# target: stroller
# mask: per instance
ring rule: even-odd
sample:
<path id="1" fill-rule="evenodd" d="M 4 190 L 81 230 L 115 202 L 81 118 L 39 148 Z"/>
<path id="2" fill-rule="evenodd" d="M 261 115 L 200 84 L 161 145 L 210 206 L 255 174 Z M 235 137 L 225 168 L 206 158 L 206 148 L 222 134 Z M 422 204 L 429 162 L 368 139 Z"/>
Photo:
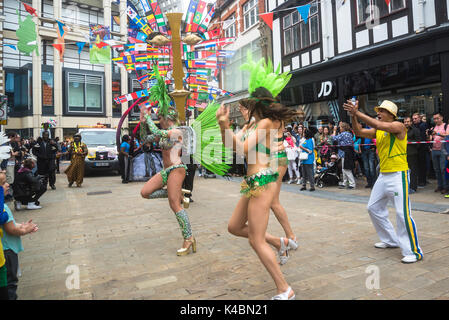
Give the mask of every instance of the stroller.
<path id="1" fill-rule="evenodd" d="M 325 186 L 334 186 L 339 184 L 341 180 L 338 174 L 338 165 L 336 162 L 332 167 L 328 168 L 324 167 L 316 174 L 315 179 L 315 185 L 319 187 L 319 188 L 323 188 Z"/>

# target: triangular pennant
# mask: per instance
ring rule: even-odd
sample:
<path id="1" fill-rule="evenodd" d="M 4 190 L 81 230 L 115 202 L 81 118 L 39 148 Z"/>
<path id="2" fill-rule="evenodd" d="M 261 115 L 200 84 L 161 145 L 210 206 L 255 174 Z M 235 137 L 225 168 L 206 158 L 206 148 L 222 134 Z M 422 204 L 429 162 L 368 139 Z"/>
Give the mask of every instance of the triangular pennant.
<path id="1" fill-rule="evenodd" d="M 262 19 L 270 28 L 272 31 L 273 19 L 273 13 L 268 13 L 264 14 L 261 14 L 260 16 Z"/>
<path id="2" fill-rule="evenodd" d="M 386 3 L 389 7 L 390 1 L 390 0 L 385 0 Z"/>
<path id="3" fill-rule="evenodd" d="M 63 37 L 64 33 L 64 28 L 65 24 L 57 20 L 56 21 L 58 25 L 60 38 L 61 37 Z"/>
<path id="4" fill-rule="evenodd" d="M 52 45 L 59 53 L 61 57 L 63 50 L 63 46 L 65 45 L 57 43 L 53 43 Z"/>
<path id="5" fill-rule="evenodd" d="M 78 47 L 78 54 L 80 54 L 84 47 L 86 43 L 87 42 L 77 42 L 76 44 Z"/>
<path id="6" fill-rule="evenodd" d="M 305 23 L 306 24 L 307 24 L 310 10 L 311 6 L 310 4 L 309 4 L 301 6 L 297 7 L 296 7 L 298 11 Z"/>
<path id="7" fill-rule="evenodd" d="M 108 44 L 104 42 L 100 42 L 98 43 L 97 41 L 96 46 L 101 49 L 102 48 L 106 46 L 108 46 Z"/>
<path id="8" fill-rule="evenodd" d="M 23 4 L 25 9 L 29 14 L 34 15 L 37 17 L 38 17 L 36 13 L 36 9 L 35 9 L 32 7 L 24 3 Z"/>
<path id="9" fill-rule="evenodd" d="M 5 47 L 9 47 L 13 49 L 13 50 L 17 50 L 16 46 L 9 44 L 4 44 Z"/>

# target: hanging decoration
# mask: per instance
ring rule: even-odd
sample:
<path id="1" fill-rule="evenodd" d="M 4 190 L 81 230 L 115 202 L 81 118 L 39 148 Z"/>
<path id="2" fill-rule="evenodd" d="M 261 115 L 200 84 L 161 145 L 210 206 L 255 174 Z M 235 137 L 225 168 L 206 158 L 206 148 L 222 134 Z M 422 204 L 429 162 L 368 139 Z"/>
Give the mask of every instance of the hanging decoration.
<path id="1" fill-rule="evenodd" d="M 16 12 L 18 16 L 19 26 L 18 30 L 16 31 L 16 35 L 18 39 L 17 48 L 19 52 L 30 55 L 34 50 L 39 57 L 38 44 L 30 45 L 28 44 L 37 40 L 36 25 L 32 19 L 31 16 L 27 16 L 24 20 L 21 20 L 20 13 L 17 9 Z"/>
<path id="2" fill-rule="evenodd" d="M 110 40 L 111 38 L 109 27 L 101 25 L 97 25 L 91 24 L 90 27 L 90 63 L 95 64 L 111 64 L 111 48 L 102 40 Z"/>
<path id="3" fill-rule="evenodd" d="M 272 12 L 270 13 L 260 14 L 261 19 L 268 25 L 271 30 L 273 29 L 273 14 Z"/>
<path id="4" fill-rule="evenodd" d="M 25 10 L 31 15 L 33 15 L 37 17 L 39 16 L 36 14 L 36 9 L 34 9 L 34 8 L 30 6 L 25 3 L 22 2 L 22 5 L 23 3 Z"/>

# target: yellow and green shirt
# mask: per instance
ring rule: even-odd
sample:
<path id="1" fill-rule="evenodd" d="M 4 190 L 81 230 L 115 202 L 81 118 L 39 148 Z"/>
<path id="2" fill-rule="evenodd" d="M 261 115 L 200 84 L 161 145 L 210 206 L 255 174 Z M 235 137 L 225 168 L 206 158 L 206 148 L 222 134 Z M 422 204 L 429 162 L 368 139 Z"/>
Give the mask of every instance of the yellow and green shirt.
<path id="1" fill-rule="evenodd" d="M 376 130 L 376 144 L 378 152 L 380 163 L 380 172 L 384 172 L 386 173 L 391 172 L 406 171 L 408 170 L 407 153 L 407 133 L 403 140 L 399 140 L 395 135 L 381 130 Z"/>
<path id="2" fill-rule="evenodd" d="M 3 253 L 3 248 L 1 240 L 0 241 L 0 267 L 3 267 L 5 263 L 4 252 Z M 1 226 L 0 229 L 0 240 L 3 236 L 3 230 Z"/>

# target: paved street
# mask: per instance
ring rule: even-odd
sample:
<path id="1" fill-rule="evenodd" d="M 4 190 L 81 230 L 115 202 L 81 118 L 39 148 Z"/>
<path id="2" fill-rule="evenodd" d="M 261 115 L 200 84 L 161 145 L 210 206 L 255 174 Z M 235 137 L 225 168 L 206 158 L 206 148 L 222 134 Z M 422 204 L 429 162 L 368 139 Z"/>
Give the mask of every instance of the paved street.
<path id="1" fill-rule="evenodd" d="M 42 197 L 42 210 L 13 212 L 18 223 L 32 218 L 40 227 L 37 233 L 23 237 L 24 251 L 19 256 L 22 274 L 18 291 L 19 299 L 268 299 L 275 294 L 274 284 L 245 239 L 237 238 L 227 233 L 227 222 L 239 196 L 239 184 L 232 181 L 196 178 L 194 189 L 194 202 L 188 210 L 193 230 L 198 242 L 198 252 L 184 257 L 176 257 L 176 251 L 182 242 L 180 230 L 166 200 L 144 200 L 138 195 L 143 182 L 122 185 L 119 176 L 86 177 L 82 188 L 68 188 L 64 174 L 58 174 L 56 191 L 50 190 Z M 400 249 L 379 250 L 372 246 L 378 240 L 366 210 L 366 203 L 339 201 L 324 195 L 329 194 L 336 198 L 349 195 L 349 191 L 333 188 L 319 189 L 311 197 L 310 191 L 300 192 L 298 186 L 286 185 L 280 199 L 288 212 L 291 224 L 298 237 L 300 246 L 282 268 L 287 280 L 296 292 L 297 299 L 449 299 L 449 215 L 435 212 L 414 211 L 413 216 L 417 224 L 420 243 L 424 253 L 424 261 L 405 266 L 401 261 Z M 444 206 L 449 202 L 429 189 L 413 196 L 413 201 Z M 65 281 L 72 273 L 66 273 L 68 265 L 80 269 L 80 288 L 68 290 Z M 366 282 L 371 275 L 365 271 L 371 266 L 379 268 L 380 289 L 367 289 Z M 272 214 L 268 232 L 282 236 L 281 228 Z M 360 183 L 359 188 L 350 194 L 361 197 L 369 195 L 369 190 L 363 189 L 364 183 Z"/>

